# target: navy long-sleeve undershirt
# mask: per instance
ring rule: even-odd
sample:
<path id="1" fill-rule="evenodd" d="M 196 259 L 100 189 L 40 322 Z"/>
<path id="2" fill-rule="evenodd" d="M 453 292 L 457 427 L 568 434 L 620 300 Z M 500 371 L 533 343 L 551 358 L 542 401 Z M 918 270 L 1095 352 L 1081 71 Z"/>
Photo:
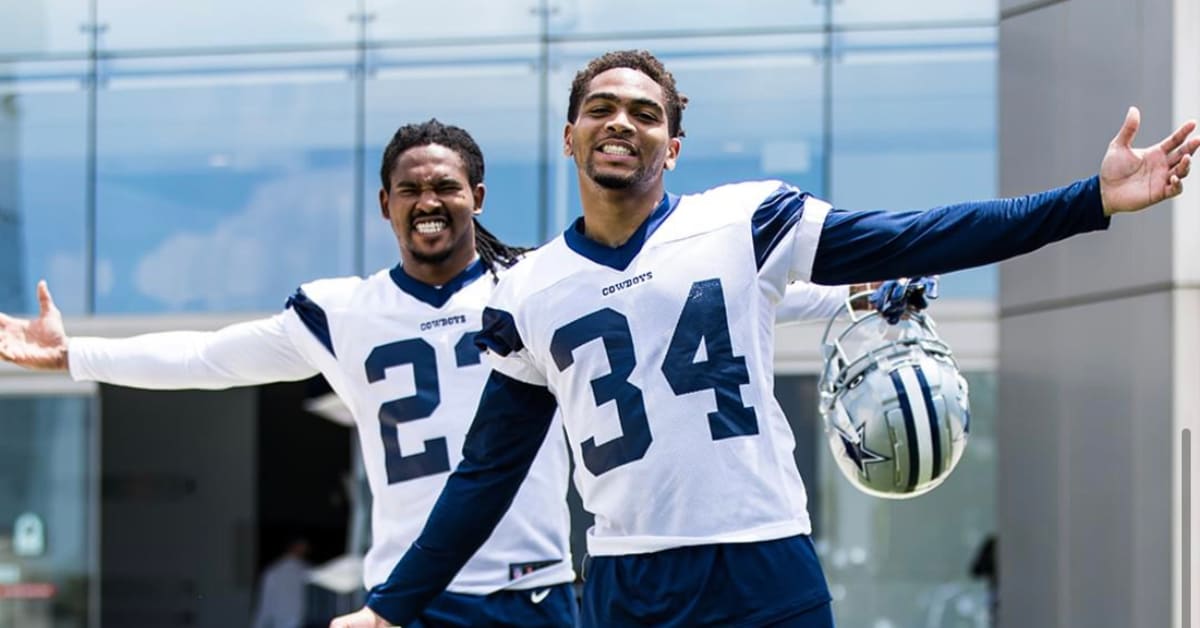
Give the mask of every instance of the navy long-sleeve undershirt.
<path id="1" fill-rule="evenodd" d="M 1073 235 L 1107 228 L 1111 220 L 1103 212 L 1097 176 L 1061 188 L 1023 197 L 957 204 L 921 211 L 831 211 L 824 222 L 812 271 L 812 282 L 828 285 L 838 285 L 951 272 L 992 263 L 1020 255 Z"/>
<path id="2" fill-rule="evenodd" d="M 449 478 L 421 534 L 384 583 L 371 588 L 366 605 L 391 623 L 402 626 L 414 619 L 429 602 L 446 588 L 461 568 L 488 538 L 510 506 L 527 474 L 551 426 L 557 405 L 554 397 L 547 388 L 524 383 L 493 371 L 484 389 L 475 418 L 465 440 L 462 461 Z"/>

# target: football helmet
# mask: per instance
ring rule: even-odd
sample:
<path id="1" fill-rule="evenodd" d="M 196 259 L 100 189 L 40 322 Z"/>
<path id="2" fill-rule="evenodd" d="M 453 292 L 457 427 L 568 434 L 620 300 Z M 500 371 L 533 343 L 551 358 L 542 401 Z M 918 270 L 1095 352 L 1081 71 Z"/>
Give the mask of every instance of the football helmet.
<path id="1" fill-rule="evenodd" d="M 866 303 L 869 291 L 851 296 L 826 326 L 822 339 L 824 366 L 819 385 L 820 410 L 833 456 L 841 472 L 859 489 L 873 496 L 896 499 L 911 498 L 930 491 L 947 479 L 965 451 L 970 424 L 968 389 L 949 346 L 937 336 L 932 318 L 920 311 L 912 311 L 892 325 L 878 311 L 856 312 L 855 303 Z"/>

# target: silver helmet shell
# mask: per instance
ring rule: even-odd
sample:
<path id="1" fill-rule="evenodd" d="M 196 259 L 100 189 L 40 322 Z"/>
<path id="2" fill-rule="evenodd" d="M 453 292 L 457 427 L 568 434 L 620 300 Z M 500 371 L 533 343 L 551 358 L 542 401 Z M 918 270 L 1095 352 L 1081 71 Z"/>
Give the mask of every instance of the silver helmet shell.
<path id="1" fill-rule="evenodd" d="M 870 294 L 853 295 L 827 325 L 822 340 L 824 367 L 819 387 L 820 410 L 833 456 L 840 470 L 855 487 L 872 496 L 902 500 L 924 494 L 941 484 L 951 473 L 965 450 L 970 424 L 968 388 L 948 345 L 939 338 L 929 315 L 912 311 L 896 325 L 889 325 L 877 311 L 864 314 L 854 311 L 854 302 Z"/>

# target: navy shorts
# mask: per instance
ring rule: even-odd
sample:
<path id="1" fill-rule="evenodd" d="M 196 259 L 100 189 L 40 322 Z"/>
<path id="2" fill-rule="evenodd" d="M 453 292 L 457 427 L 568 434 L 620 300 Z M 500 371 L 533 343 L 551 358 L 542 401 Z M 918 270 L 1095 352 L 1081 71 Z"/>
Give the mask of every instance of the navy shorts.
<path id="1" fill-rule="evenodd" d="M 435 599 L 414 622 L 406 624 L 404 628 L 472 628 L 476 627 L 499 628 L 573 628 L 578 622 L 578 609 L 573 585 L 568 583 L 541 588 L 514 590 L 504 590 L 484 596 L 444 592 Z"/>
<path id="2" fill-rule="evenodd" d="M 615 628 L 629 626 L 683 627 L 702 626 L 742 627 L 833 628 L 828 588 L 810 537 L 803 535 L 770 541 L 692 546 L 645 554 L 590 557 L 586 567 L 581 617 L 584 628 Z"/>

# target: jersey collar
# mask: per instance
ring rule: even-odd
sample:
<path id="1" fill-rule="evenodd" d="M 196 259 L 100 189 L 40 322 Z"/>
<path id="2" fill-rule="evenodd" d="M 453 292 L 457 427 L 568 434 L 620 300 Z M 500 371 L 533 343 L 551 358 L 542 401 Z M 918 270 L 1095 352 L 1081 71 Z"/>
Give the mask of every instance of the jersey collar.
<path id="1" fill-rule="evenodd" d="M 610 247 L 591 240 L 584 233 L 584 218 L 580 216 L 564 233 L 565 244 L 576 253 L 594 262 L 623 272 L 638 254 L 648 239 L 672 213 L 680 200 L 680 196 L 664 193 L 663 198 L 648 217 L 638 228 L 627 242 L 617 247 Z"/>
<path id="2" fill-rule="evenodd" d="M 483 275 L 487 270 L 481 259 L 477 259 L 461 272 L 442 286 L 436 287 L 414 279 L 405 272 L 400 264 L 396 265 L 390 272 L 391 278 L 399 289 L 415 298 L 436 308 L 440 308 L 457 292 Z"/>

